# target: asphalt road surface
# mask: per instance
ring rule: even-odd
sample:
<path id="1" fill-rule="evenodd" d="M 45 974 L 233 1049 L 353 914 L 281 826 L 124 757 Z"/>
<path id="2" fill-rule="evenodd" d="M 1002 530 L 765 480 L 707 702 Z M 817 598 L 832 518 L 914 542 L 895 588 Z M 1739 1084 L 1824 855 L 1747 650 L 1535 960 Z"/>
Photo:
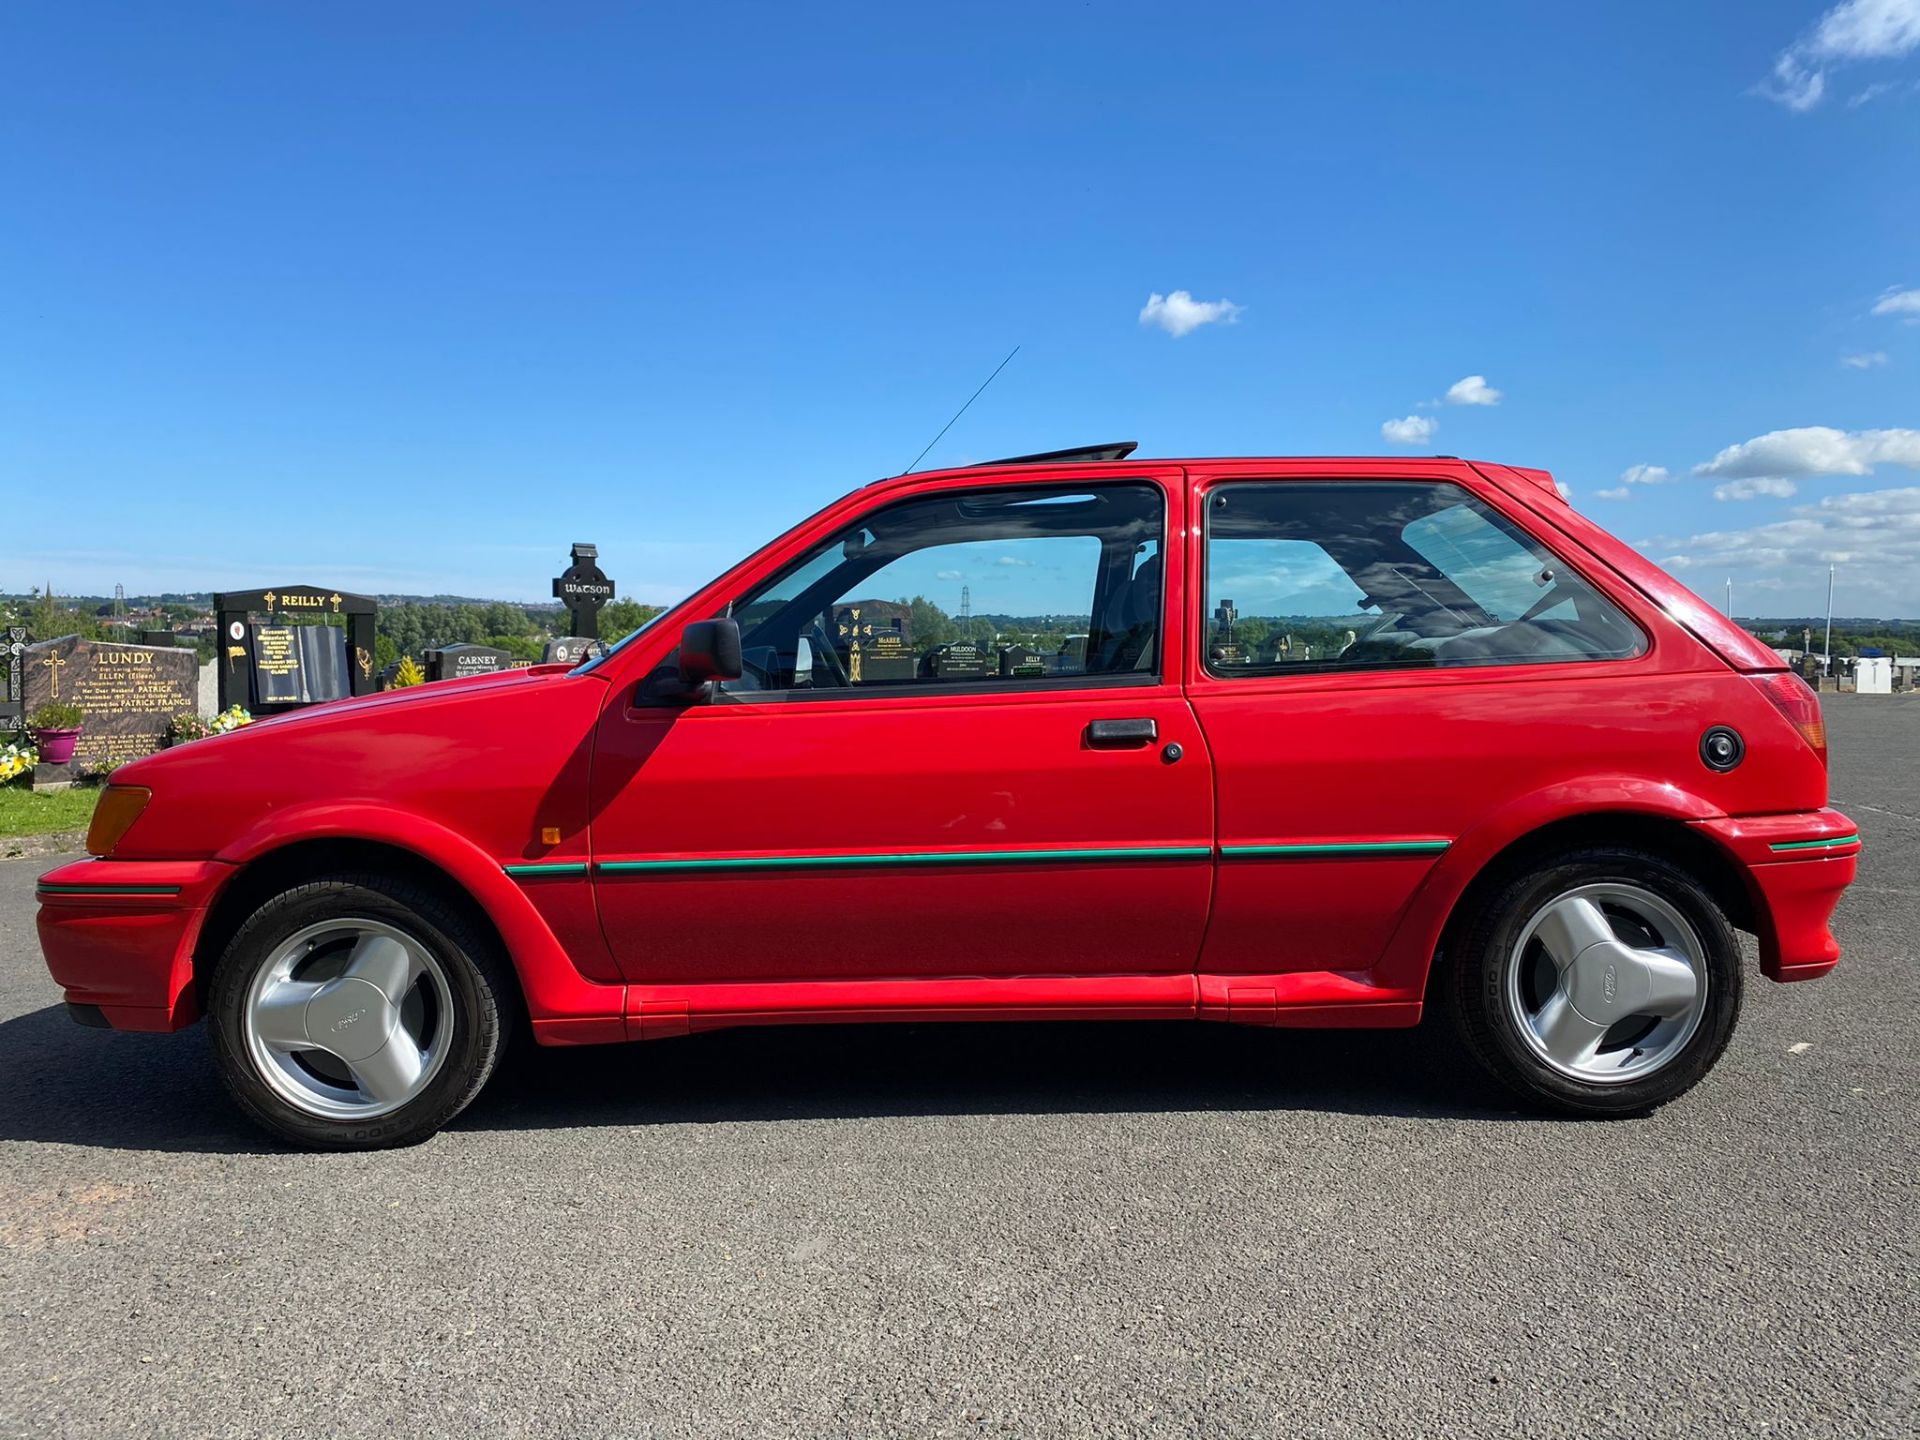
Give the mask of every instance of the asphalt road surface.
<path id="1" fill-rule="evenodd" d="M 366 1157 L 279 1151 L 236 1117 L 213 1076 L 202 1029 L 165 1039 L 84 1030 L 65 1019 L 32 938 L 32 884 L 46 860 L 0 864 L 0 1433 L 74 1435 L 583 1434 L 690 1435 L 1905 1435 L 1920 1433 L 1920 1064 L 1920 698 L 1829 697 L 1834 795 L 1868 837 L 1862 875 L 1835 922 L 1848 955 L 1830 980 L 1780 988 L 1753 975 L 1736 1040 L 1709 1081 L 1651 1120 L 1553 1122 L 1516 1112 L 1425 1033 L 1294 1033 L 1193 1025 L 940 1027 L 747 1031 L 596 1052 L 534 1052 L 505 1074 L 450 1131 L 420 1148 Z"/>

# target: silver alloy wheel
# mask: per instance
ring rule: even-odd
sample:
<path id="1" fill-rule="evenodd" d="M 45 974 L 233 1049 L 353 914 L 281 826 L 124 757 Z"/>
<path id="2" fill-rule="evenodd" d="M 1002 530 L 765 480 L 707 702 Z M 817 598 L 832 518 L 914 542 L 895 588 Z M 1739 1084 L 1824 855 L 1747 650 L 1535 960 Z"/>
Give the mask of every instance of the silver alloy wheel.
<path id="1" fill-rule="evenodd" d="M 1674 906 L 1646 888 L 1617 881 L 1580 886 L 1555 898 L 1538 910 L 1522 931 L 1506 962 L 1507 1001 L 1524 1040 L 1540 1058 L 1560 1073 L 1585 1082 L 1611 1084 L 1642 1079 L 1672 1063 L 1695 1034 L 1704 1015 L 1708 980 L 1705 947 L 1694 928 Z"/>
<path id="2" fill-rule="evenodd" d="M 279 1097 L 308 1115 L 334 1120 L 366 1120 L 388 1115 L 422 1093 L 444 1064 L 452 1039 L 453 1009 L 449 983 L 438 961 L 423 943 L 390 925 L 367 918 L 343 918 L 308 926 L 285 940 L 256 972 L 247 993 L 243 1019 L 247 1049 L 257 1073 Z"/>

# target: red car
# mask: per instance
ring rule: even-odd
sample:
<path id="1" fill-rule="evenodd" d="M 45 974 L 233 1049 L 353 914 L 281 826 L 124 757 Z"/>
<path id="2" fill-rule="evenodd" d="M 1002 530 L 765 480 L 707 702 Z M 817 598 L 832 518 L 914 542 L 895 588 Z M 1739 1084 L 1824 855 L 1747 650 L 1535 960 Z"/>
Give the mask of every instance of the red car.
<path id="1" fill-rule="evenodd" d="M 282 1137 L 334 1149 L 402 1144 L 428 1136 L 474 1099 L 516 1026 L 548 1046 L 647 1040 L 728 1026 L 816 1021 L 1186 1018 L 1268 1026 L 1408 1026 L 1445 1009 L 1472 1055 L 1532 1103 L 1594 1116 L 1647 1111 L 1695 1085 L 1729 1042 L 1744 988 L 1736 928 L 1757 936 L 1761 972 L 1776 982 L 1824 976 L 1840 955 L 1827 923 L 1861 850 L 1855 825 L 1827 806 L 1825 733 L 1816 696 L 1768 649 L 1564 503 L 1547 473 L 1448 458 L 1137 461 L 1120 445 L 880 481 L 831 505 L 589 664 L 513 671 L 321 706 L 126 765 L 101 798 L 85 859 L 40 881 L 39 937 L 76 1020 L 122 1029 L 172 1032 L 208 1014 L 219 1068 L 243 1109 Z"/>

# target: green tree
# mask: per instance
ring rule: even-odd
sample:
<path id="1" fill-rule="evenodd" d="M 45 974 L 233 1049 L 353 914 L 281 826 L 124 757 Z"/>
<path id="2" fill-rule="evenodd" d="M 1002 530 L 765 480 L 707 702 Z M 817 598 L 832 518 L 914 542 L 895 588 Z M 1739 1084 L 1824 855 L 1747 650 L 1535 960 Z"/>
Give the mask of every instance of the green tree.
<path id="1" fill-rule="evenodd" d="M 633 632 L 660 613 L 660 607 L 636 602 L 630 597 L 623 597 L 605 605 L 599 615 L 600 638 L 610 644 Z"/>

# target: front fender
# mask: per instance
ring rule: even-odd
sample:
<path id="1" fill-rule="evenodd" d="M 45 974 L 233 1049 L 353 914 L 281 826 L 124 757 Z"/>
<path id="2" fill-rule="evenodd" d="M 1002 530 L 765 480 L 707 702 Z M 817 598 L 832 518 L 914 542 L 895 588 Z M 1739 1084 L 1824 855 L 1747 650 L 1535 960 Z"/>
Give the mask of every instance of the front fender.
<path id="1" fill-rule="evenodd" d="M 1527 835 L 1560 821 L 1606 815 L 1628 815 L 1692 822 L 1719 818 L 1723 812 L 1702 798 L 1670 782 L 1629 775 L 1595 775 L 1560 782 L 1509 800 L 1456 839 L 1433 866 L 1409 903 L 1376 971 L 1376 984 L 1421 989 L 1445 928 L 1467 887 L 1496 856 Z"/>
<path id="2" fill-rule="evenodd" d="M 317 840 L 354 840 L 384 844 L 411 852 L 442 870 L 482 908 L 501 936 L 519 978 L 537 1036 L 544 1041 L 624 1040 L 625 985 L 595 983 L 581 975 L 539 912 L 494 859 L 453 830 L 408 811 L 360 802 L 314 802 L 274 811 L 220 850 L 214 858 L 236 868 L 232 873 L 286 846 Z"/>

